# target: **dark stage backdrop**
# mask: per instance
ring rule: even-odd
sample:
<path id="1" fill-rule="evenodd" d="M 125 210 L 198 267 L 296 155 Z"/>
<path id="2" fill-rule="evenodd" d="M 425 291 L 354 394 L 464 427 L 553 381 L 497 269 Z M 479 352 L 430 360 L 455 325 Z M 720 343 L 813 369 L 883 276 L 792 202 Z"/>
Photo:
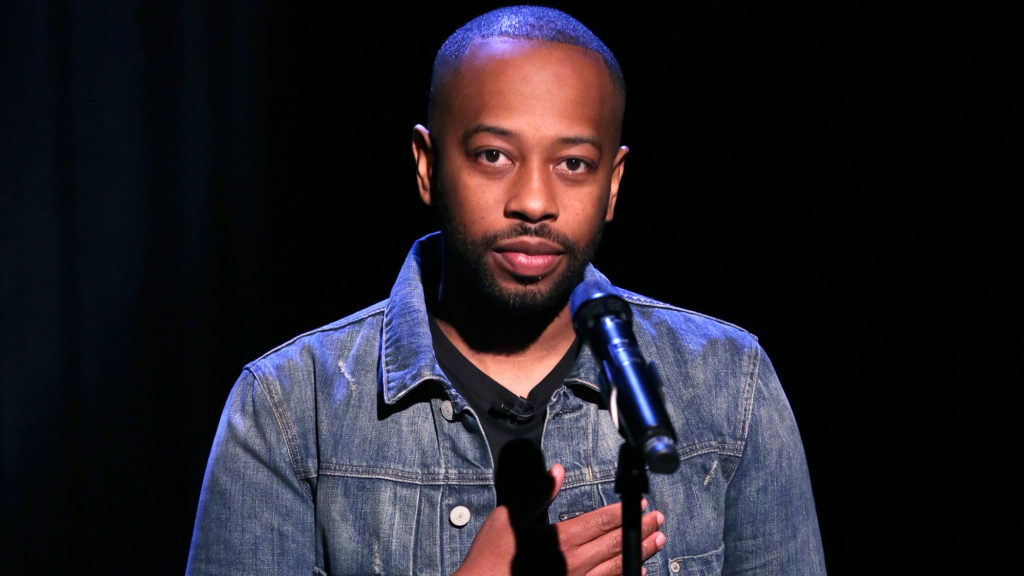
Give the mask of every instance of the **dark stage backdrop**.
<path id="1" fill-rule="evenodd" d="M 5 2 L 0 9 L 0 287 L 0 418 L 2 465 L 0 573 L 182 573 L 205 465 L 221 408 L 243 364 L 290 337 L 384 298 L 413 239 L 434 229 L 416 194 L 410 139 L 413 124 L 424 121 L 431 57 L 446 35 L 492 2 L 344 5 L 332 2 L 65 2 Z M 614 281 L 627 288 L 742 325 L 760 336 L 783 381 L 805 440 L 831 574 L 1019 572 L 1022 503 L 1014 468 L 1019 459 L 1020 307 L 1021 213 L 1013 208 L 1022 161 L 1020 11 L 985 3 L 776 3 L 690 2 L 649 8 L 637 3 L 559 2 L 597 32 L 620 57 L 629 87 L 625 140 L 631 148 L 617 214 L 597 263 Z"/>

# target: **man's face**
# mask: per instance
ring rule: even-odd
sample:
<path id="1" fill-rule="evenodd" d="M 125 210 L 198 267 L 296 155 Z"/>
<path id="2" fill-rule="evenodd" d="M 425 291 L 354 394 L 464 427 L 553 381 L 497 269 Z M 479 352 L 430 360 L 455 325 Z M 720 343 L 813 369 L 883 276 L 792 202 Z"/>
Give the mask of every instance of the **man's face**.
<path id="1" fill-rule="evenodd" d="M 596 250 L 603 224 L 612 219 L 626 148 L 617 148 L 623 103 L 600 56 L 584 49 L 555 43 L 506 39 L 494 39 L 473 44 L 457 69 L 441 85 L 429 135 L 423 129 L 416 138 L 421 197 L 439 211 L 447 249 L 446 282 L 466 281 L 494 304 L 524 312 L 562 308 Z"/>

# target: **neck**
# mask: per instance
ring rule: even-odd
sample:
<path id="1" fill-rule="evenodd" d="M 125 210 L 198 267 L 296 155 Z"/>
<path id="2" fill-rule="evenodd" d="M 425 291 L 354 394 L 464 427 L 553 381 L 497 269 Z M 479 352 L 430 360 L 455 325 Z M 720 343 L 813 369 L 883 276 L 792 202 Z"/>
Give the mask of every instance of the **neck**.
<path id="1" fill-rule="evenodd" d="M 442 316 L 436 316 L 439 327 L 460 353 L 479 369 L 504 387 L 519 396 L 526 397 L 532 389 L 550 373 L 573 344 L 575 336 L 569 317 L 568 306 L 555 317 L 555 319 L 526 345 L 519 344 L 512 350 L 496 345 L 495 338 L 488 339 L 485 343 L 493 345 L 481 348 L 479 341 L 466 338 L 466 334 L 475 334 L 474 329 L 452 323 Z M 495 330 L 504 334 L 505 328 L 499 324 L 492 324 L 490 328 L 501 327 Z"/>

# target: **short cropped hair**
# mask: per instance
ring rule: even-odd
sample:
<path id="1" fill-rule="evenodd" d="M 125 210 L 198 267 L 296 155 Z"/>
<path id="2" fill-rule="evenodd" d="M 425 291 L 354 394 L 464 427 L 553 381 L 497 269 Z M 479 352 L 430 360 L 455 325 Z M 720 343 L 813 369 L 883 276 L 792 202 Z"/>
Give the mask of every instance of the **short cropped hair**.
<path id="1" fill-rule="evenodd" d="M 624 99 L 625 93 L 625 83 L 620 66 L 614 55 L 600 39 L 587 27 L 571 16 L 554 8 L 535 6 L 512 6 L 497 9 L 477 17 L 455 31 L 442 45 L 435 58 L 431 78 L 428 119 L 433 117 L 436 96 L 443 79 L 456 69 L 474 41 L 492 38 L 511 38 L 555 42 L 584 48 L 599 55 L 608 69 L 615 89 Z"/>

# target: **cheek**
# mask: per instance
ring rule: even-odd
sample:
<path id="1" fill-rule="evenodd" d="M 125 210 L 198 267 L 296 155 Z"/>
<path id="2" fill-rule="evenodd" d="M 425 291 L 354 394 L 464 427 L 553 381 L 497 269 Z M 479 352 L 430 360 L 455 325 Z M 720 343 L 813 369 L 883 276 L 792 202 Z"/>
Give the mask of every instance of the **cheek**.
<path id="1" fill-rule="evenodd" d="M 447 210 L 450 218 L 456 226 L 471 237 L 477 237 L 487 234 L 493 228 L 501 224 L 494 221 L 502 217 L 502 209 L 499 202 L 495 202 L 497 195 L 473 186 L 469 181 L 449 182 L 443 190 Z"/>
<path id="2" fill-rule="evenodd" d="M 567 215 L 571 215 L 571 220 L 577 224 L 574 226 L 582 231 L 591 232 L 600 227 L 603 223 L 607 221 L 609 213 L 609 206 L 605 195 L 588 195 L 589 200 L 585 200 L 577 202 L 566 211 Z"/>
<path id="3" fill-rule="evenodd" d="M 503 218 L 505 191 L 500 183 L 474 174 L 470 171 L 453 166 L 451 170 L 446 169 L 440 180 L 442 187 L 441 193 L 445 196 L 445 200 L 450 209 L 452 216 L 456 218 L 463 228 L 486 228 L 489 222 L 492 223 Z"/>

